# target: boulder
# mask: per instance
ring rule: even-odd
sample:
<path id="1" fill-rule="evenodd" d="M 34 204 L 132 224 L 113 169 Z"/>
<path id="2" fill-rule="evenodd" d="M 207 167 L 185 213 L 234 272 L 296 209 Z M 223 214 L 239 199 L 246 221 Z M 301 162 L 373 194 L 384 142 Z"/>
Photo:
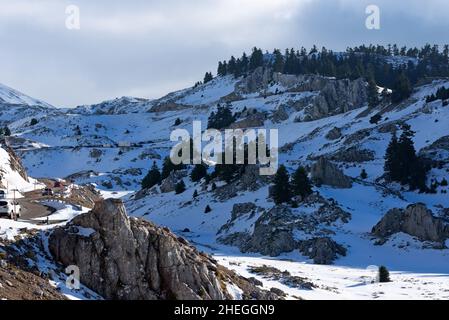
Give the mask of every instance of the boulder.
<path id="1" fill-rule="evenodd" d="M 182 179 L 187 176 L 187 172 L 184 170 L 180 170 L 176 171 L 172 171 L 168 177 L 163 180 L 160 186 L 160 191 L 163 193 L 169 193 L 175 191 L 176 184 Z"/>
<path id="2" fill-rule="evenodd" d="M 300 241 L 299 246 L 299 251 L 304 255 L 314 260 L 315 264 L 327 265 L 332 264 L 334 260 L 338 258 L 338 255 L 345 256 L 346 254 L 346 249 L 340 245 L 330 238 L 325 237 L 323 238 L 315 238 L 313 239 Z"/>
<path id="3" fill-rule="evenodd" d="M 326 139 L 331 140 L 337 140 L 341 138 L 342 137 L 342 133 L 340 128 L 335 127 L 329 131 L 326 135 Z"/>
<path id="4" fill-rule="evenodd" d="M 110 199 L 97 203 L 92 211 L 74 218 L 68 225 L 55 229 L 49 238 L 49 251 L 57 261 L 65 266 L 74 265 L 80 267 L 80 281 L 107 299 L 183 299 L 221 299 L 230 298 L 226 288 L 226 283 L 236 281 L 238 286 L 243 285 L 251 291 L 258 290 L 244 278 L 239 278 L 228 270 L 216 264 L 214 260 L 207 255 L 199 252 L 186 241 L 177 237 L 167 229 L 158 227 L 149 222 L 128 217 L 123 204 L 120 200 Z M 259 289 L 259 294 L 263 296 Z"/>
<path id="5" fill-rule="evenodd" d="M 312 167 L 311 173 L 312 175 L 312 179 L 316 184 L 321 185 L 328 185 L 337 188 L 352 188 L 352 180 L 348 177 L 339 169 L 333 164 L 325 158 L 321 157 Z"/>
<path id="6" fill-rule="evenodd" d="M 428 241 L 444 243 L 449 237 L 449 225 L 443 220 L 433 216 L 431 211 L 423 204 L 416 204 L 408 206 L 406 209 L 391 209 L 372 230 L 372 234 L 385 239 L 386 238 L 394 234 L 401 232 L 408 234 L 417 238 L 422 241 Z"/>
<path id="7" fill-rule="evenodd" d="M 290 209 L 286 206 L 276 206 L 269 211 L 263 214 L 256 222 L 254 227 L 254 231 L 250 238 L 245 238 L 246 241 L 241 244 L 240 248 L 242 252 L 256 252 L 273 257 L 278 256 L 282 253 L 291 252 L 296 248 L 296 242 L 293 237 L 292 226 L 283 222 L 292 220 L 293 215 Z"/>

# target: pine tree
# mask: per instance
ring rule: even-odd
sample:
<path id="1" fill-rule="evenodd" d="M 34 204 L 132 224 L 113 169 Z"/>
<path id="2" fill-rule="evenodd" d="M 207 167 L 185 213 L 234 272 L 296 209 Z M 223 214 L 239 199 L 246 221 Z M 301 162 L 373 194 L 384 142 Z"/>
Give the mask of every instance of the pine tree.
<path id="1" fill-rule="evenodd" d="M 159 184 L 161 180 L 161 175 L 155 161 L 153 164 L 150 170 L 147 175 L 143 178 L 141 185 L 143 190 L 144 189 L 151 188 L 157 184 Z"/>
<path id="2" fill-rule="evenodd" d="M 392 139 L 387 149 L 385 159 L 385 166 L 384 168 L 385 172 L 391 181 L 399 182 L 403 185 L 408 184 L 411 190 L 419 189 L 422 191 L 426 191 L 426 181 L 427 169 L 422 162 L 420 158 L 417 157 L 413 141 L 414 133 L 408 125 L 403 125 L 403 131 L 398 142 L 396 135 L 393 135 Z"/>
<path id="3" fill-rule="evenodd" d="M 204 77 L 204 81 L 203 79 L 204 84 L 205 84 L 213 80 L 213 76 L 211 72 L 206 72 L 205 76 Z"/>
<path id="4" fill-rule="evenodd" d="M 360 175 L 361 179 L 365 180 L 366 179 L 368 178 L 368 175 L 365 169 L 363 169 Z"/>
<path id="5" fill-rule="evenodd" d="M 380 266 L 379 268 L 378 275 L 380 284 L 381 283 L 386 283 L 391 282 L 389 273 L 388 269 L 384 266 Z"/>
<path id="6" fill-rule="evenodd" d="M 304 168 L 302 167 L 298 167 L 298 168 L 293 175 L 292 180 L 291 187 L 294 195 L 301 196 L 304 200 L 308 195 L 312 194 L 312 188 L 311 183 Z"/>
<path id="7" fill-rule="evenodd" d="M 285 166 L 281 165 L 278 170 L 275 176 L 274 181 L 273 194 L 273 198 L 276 204 L 280 204 L 285 203 L 291 201 L 291 193 L 290 178 L 287 170 Z"/>
<path id="8" fill-rule="evenodd" d="M 280 50 L 276 49 L 275 49 L 273 53 L 274 55 L 273 71 L 276 72 L 282 73 L 284 69 L 284 58 L 281 53 Z"/>
<path id="9" fill-rule="evenodd" d="M 11 136 L 11 132 L 8 126 L 5 126 L 4 130 L 3 131 L 4 136 Z"/>
<path id="10" fill-rule="evenodd" d="M 186 188 L 185 184 L 183 180 L 180 180 L 175 186 L 175 193 L 178 194 L 179 194 L 183 193 L 186 189 Z"/>
<path id="11" fill-rule="evenodd" d="M 177 118 L 175 121 L 174 126 L 179 126 L 182 122 L 180 118 Z"/>
<path id="12" fill-rule="evenodd" d="M 227 127 L 232 124 L 235 120 L 235 118 L 232 113 L 231 109 L 227 106 L 218 105 L 216 114 L 215 111 L 211 113 L 208 119 L 208 129 L 215 129 L 219 130 Z"/>
<path id="13" fill-rule="evenodd" d="M 410 96 L 412 92 L 412 89 L 411 84 L 409 79 L 404 72 L 401 72 L 397 77 L 393 86 L 392 102 L 397 103 L 398 103 L 404 100 Z"/>
<path id="14" fill-rule="evenodd" d="M 34 125 L 38 124 L 38 120 L 36 118 L 32 118 L 30 122 L 30 126 L 34 126 Z"/>
<path id="15" fill-rule="evenodd" d="M 400 181 L 401 173 L 400 174 L 401 166 L 399 155 L 399 143 L 397 138 L 396 133 L 394 133 L 386 151 L 385 160 L 384 170 L 386 174 L 391 181 Z"/>
<path id="16" fill-rule="evenodd" d="M 173 164 L 169 156 L 164 159 L 162 170 L 161 177 L 162 180 L 168 177 L 172 171 L 176 171 L 184 169 L 185 166 L 182 164 L 177 165 Z"/>
<path id="17" fill-rule="evenodd" d="M 195 200 L 198 196 L 198 191 L 196 190 L 194 190 L 193 197 Z"/>
<path id="18" fill-rule="evenodd" d="M 204 211 L 204 213 L 210 213 L 212 210 L 210 206 L 208 205 L 207 205 Z"/>
<path id="19" fill-rule="evenodd" d="M 368 104 L 370 108 L 374 108 L 374 107 L 378 106 L 379 102 L 379 98 L 378 89 L 376 84 L 373 78 L 370 78 L 368 82 L 368 87 L 367 91 L 368 97 Z"/>
<path id="20" fill-rule="evenodd" d="M 441 182 L 440 181 L 440 185 L 444 187 L 448 186 L 448 180 L 447 182 L 446 178 L 443 178 Z"/>
<path id="21" fill-rule="evenodd" d="M 197 164 L 192 170 L 190 177 L 191 177 L 192 182 L 197 182 L 199 181 L 207 175 L 207 169 L 205 165 L 203 164 Z"/>

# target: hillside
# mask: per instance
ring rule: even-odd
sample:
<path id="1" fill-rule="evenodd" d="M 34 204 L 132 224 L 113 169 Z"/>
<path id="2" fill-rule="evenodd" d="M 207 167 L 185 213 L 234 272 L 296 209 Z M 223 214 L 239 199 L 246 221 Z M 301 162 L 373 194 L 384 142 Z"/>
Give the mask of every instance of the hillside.
<path id="1" fill-rule="evenodd" d="M 411 51 L 408 56 L 382 56 L 380 65 L 389 64 L 393 70 L 401 70 L 410 76 L 418 75 L 409 94 L 394 102 L 397 88 L 390 87 L 388 79 L 374 87 L 377 103 L 372 105 L 373 85 L 364 77 L 277 71 L 265 61 L 276 61 L 264 55 L 261 64 L 240 74 L 225 72 L 213 79 L 153 100 L 125 97 L 75 109 L 56 109 L 43 105 L 38 113 L 29 114 L 26 108 L 12 107 L 0 117 L 13 133 L 8 142 L 22 160 L 30 176 L 42 178 L 67 178 L 80 185 L 94 184 L 104 197 L 122 198 L 130 216 L 144 219 L 169 229 L 178 236 L 186 239 L 195 247 L 210 254 L 221 264 L 247 278 L 254 277 L 266 288 L 274 287 L 286 292 L 287 298 L 324 299 L 420 299 L 449 298 L 447 293 L 449 268 L 449 202 L 447 181 L 449 177 L 449 109 L 447 100 L 427 98 L 443 88 L 449 89 L 449 79 L 435 74 L 423 76 L 419 67 L 427 61 Z M 273 177 L 261 177 L 254 166 L 242 167 L 228 182 L 213 173 L 215 168 L 206 168 L 210 178 L 193 182 L 190 175 L 193 165 L 171 173 L 158 185 L 141 191 L 141 182 L 154 162 L 161 168 L 173 145 L 169 134 L 175 129 L 192 130 L 192 121 L 201 121 L 204 131 L 212 114 L 218 111 L 218 106 L 227 108 L 232 115 L 232 122 L 224 127 L 277 129 L 279 136 L 279 160 L 291 175 L 302 165 L 312 182 L 312 194 L 282 205 L 273 202 Z M 409 126 L 414 133 L 411 138 L 418 157 L 428 168 L 422 190 L 410 188 L 408 184 L 390 181 L 385 171 L 385 154 L 394 134 L 401 137 Z M 384 284 L 376 282 L 376 266 L 388 266 L 393 282 Z M 182 180 L 186 190 L 176 194 L 176 185 Z M 108 297 L 116 297 L 98 284 L 94 284 Z M 39 120 L 31 126 L 29 117 Z M 26 180 L 14 179 L 28 187 Z"/>

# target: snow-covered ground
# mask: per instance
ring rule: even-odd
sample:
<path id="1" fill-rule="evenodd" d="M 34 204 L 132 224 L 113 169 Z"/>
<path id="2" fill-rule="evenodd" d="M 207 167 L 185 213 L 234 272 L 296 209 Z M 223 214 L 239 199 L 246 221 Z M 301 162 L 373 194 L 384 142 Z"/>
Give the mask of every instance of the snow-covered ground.
<path id="1" fill-rule="evenodd" d="M 130 195 L 140 189 L 140 182 L 154 161 L 161 167 L 163 157 L 168 155 L 173 144 L 169 139 L 171 131 L 176 128 L 191 130 L 192 120 L 201 120 L 206 127 L 208 115 L 222 99 L 232 93 L 238 80 L 227 77 L 215 79 L 204 85 L 175 92 L 157 101 L 148 101 L 124 98 L 89 107 L 85 106 L 69 112 L 50 112 L 41 116 L 37 125 L 30 127 L 27 121 L 19 120 L 12 122 L 11 127 L 16 136 L 34 144 L 18 148 L 30 175 L 37 177 L 63 177 L 78 173 L 74 180 L 78 183 L 94 183 L 104 197 L 124 198 L 130 215 L 147 219 L 168 227 L 200 248 L 212 254 L 223 264 L 245 276 L 256 276 L 248 271 L 249 266 L 268 265 L 308 279 L 318 286 L 312 290 L 300 290 L 288 287 L 278 282 L 262 279 L 266 287 L 277 287 L 290 294 L 290 298 L 323 299 L 443 299 L 449 298 L 449 249 L 439 250 L 427 248 L 424 244 L 405 234 L 397 234 L 382 246 L 376 245 L 370 233 L 372 228 L 390 208 L 402 208 L 420 201 L 435 213 L 441 208 L 449 208 L 449 197 L 441 191 L 449 191 L 447 187 L 440 187 L 437 194 L 422 194 L 404 191 L 392 184 L 392 189 L 401 193 L 400 197 L 392 193 L 386 194 L 376 183 L 383 173 L 385 151 L 392 134 L 384 128 L 398 121 L 408 122 L 416 133 L 414 140 L 417 150 L 427 147 L 442 137 L 448 136 L 449 109 L 440 100 L 427 105 L 424 98 L 442 86 L 449 87 L 449 81 L 441 80 L 417 89 L 408 105 L 385 112 L 377 125 L 369 122 L 376 111 L 369 112 L 366 106 L 344 113 L 308 122 L 301 122 L 303 111 L 289 113 L 286 120 L 275 123 L 270 119 L 265 122 L 265 127 L 279 129 L 280 147 L 290 143 L 290 148 L 279 157 L 291 173 L 299 165 L 311 165 L 316 157 L 331 154 L 350 147 L 372 151 L 375 159 L 360 163 L 339 162 L 339 166 L 349 177 L 358 178 L 363 168 L 369 176 L 364 182 L 356 182 L 351 189 L 337 189 L 316 186 L 315 191 L 327 199 L 334 199 L 340 208 L 350 213 L 352 217 L 348 223 L 330 226 L 332 239 L 348 248 L 347 255 L 336 260 L 334 266 L 317 266 L 297 251 L 274 258 L 251 254 L 242 254 L 235 248 L 217 244 L 217 232 L 230 218 L 234 204 L 251 202 L 268 211 L 274 205 L 268 199 L 268 185 L 254 192 L 241 192 L 235 197 L 224 202 L 218 201 L 211 192 L 202 190 L 200 185 L 192 183 L 187 176 L 184 180 L 188 190 L 178 196 L 174 193 L 156 194 L 135 201 Z M 282 106 L 291 104 L 313 96 L 317 92 L 282 92 L 287 89 L 274 85 L 267 91 L 282 93 L 266 97 L 256 92 L 229 104 L 234 113 L 252 108 L 270 115 Z M 370 283 L 375 277 L 372 266 L 385 265 L 390 269 L 393 282 L 388 284 Z M 146 112 L 153 106 L 170 102 L 184 107 L 163 112 Z M 234 231 L 252 231 L 259 214 L 250 219 L 239 222 Z M 447 168 L 439 169 L 433 168 L 428 179 L 449 178 Z M 325 135 L 335 127 L 342 129 L 342 137 L 331 142 Z M 32 181 L 25 183 L 10 172 L 11 181 L 19 185 L 18 189 L 25 189 L 32 186 Z M 69 208 L 61 209 L 51 217 L 70 218 L 73 211 Z M 301 207 L 293 211 L 298 215 L 307 214 L 309 209 Z M 210 205 L 212 212 L 204 214 L 205 205 Z M 121 106 L 122 102 L 130 106 L 129 112 Z M 178 118 L 183 122 L 178 126 L 173 126 Z M 347 141 L 349 137 L 356 137 L 352 143 Z M 193 200 L 195 189 L 200 194 Z M 9 237 L 14 236 L 14 231 L 10 231 Z"/>

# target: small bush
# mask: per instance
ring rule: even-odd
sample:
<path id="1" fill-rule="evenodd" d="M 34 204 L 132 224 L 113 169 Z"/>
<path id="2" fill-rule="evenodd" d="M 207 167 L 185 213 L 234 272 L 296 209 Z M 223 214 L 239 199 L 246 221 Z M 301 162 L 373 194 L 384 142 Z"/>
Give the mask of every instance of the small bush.
<path id="1" fill-rule="evenodd" d="M 365 180 L 366 179 L 368 178 L 368 175 L 365 169 L 363 169 L 360 175 L 361 179 Z"/>
<path id="2" fill-rule="evenodd" d="M 176 194 L 180 194 L 184 192 L 186 189 L 185 183 L 184 183 L 182 179 L 181 181 L 176 184 L 175 188 L 175 192 Z"/>
<path id="3" fill-rule="evenodd" d="M 371 116 L 370 123 L 373 124 L 378 124 L 378 123 L 382 118 L 380 114 L 378 114 L 374 115 L 372 118 Z"/>

